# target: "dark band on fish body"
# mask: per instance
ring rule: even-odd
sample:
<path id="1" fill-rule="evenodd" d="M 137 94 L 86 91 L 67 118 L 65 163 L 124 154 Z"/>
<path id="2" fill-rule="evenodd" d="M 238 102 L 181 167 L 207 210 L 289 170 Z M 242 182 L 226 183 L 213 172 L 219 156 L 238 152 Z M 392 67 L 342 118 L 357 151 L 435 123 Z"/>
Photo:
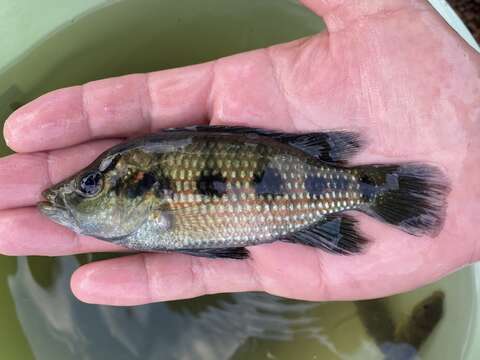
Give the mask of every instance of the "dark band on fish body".
<path id="1" fill-rule="evenodd" d="M 145 172 L 139 171 L 134 173 L 126 179 L 119 177 L 112 178 L 113 183 L 112 187 L 112 191 L 115 191 L 117 196 L 124 193 L 127 198 L 132 199 L 143 196 L 146 193 L 153 190 L 154 195 L 159 198 L 165 198 L 166 194 L 171 192 L 171 182 L 169 178 L 161 173 L 157 174 L 153 172 Z"/>
<path id="2" fill-rule="evenodd" d="M 226 194 L 227 188 L 227 180 L 222 175 L 219 170 L 207 169 L 203 169 L 196 183 L 197 190 L 199 194 L 212 197 L 221 197 Z"/>
<path id="3" fill-rule="evenodd" d="M 306 178 L 304 183 L 305 187 L 305 190 L 312 196 L 316 196 L 321 195 L 327 192 L 328 192 L 329 188 L 328 183 L 326 178 L 322 176 L 318 176 L 311 174 L 309 174 Z"/>
<path id="4" fill-rule="evenodd" d="M 149 172 L 144 173 L 140 172 L 133 175 L 134 181 L 131 182 L 130 186 L 128 186 L 126 194 L 128 198 L 134 198 L 143 196 L 146 192 L 150 191 L 157 181 L 157 180 L 154 174 Z M 137 180 L 136 177 L 141 178 Z"/>
<path id="5" fill-rule="evenodd" d="M 369 201 L 373 199 L 378 193 L 378 191 L 375 180 L 374 178 L 366 174 L 362 174 L 359 179 L 359 188 L 361 195 L 364 200 Z"/>
<path id="6" fill-rule="evenodd" d="M 284 194 L 284 183 L 279 170 L 274 167 L 270 165 L 266 165 L 261 172 L 256 172 L 252 179 L 252 184 L 255 190 L 256 196 L 278 196 Z"/>
<path id="7" fill-rule="evenodd" d="M 172 184 L 171 178 L 166 175 L 162 172 L 156 174 L 156 183 L 154 187 L 154 195 L 158 198 L 165 199 L 165 197 L 169 197 L 173 193 Z"/>
<path id="8" fill-rule="evenodd" d="M 345 191 L 349 189 L 350 181 L 349 183 L 348 178 L 343 177 L 345 176 L 340 175 L 339 178 L 334 181 L 333 184 L 336 189 L 343 191 Z"/>
<path id="9" fill-rule="evenodd" d="M 112 185 L 111 186 L 111 191 L 115 192 L 115 195 L 118 196 L 121 194 L 123 186 L 123 182 L 121 177 L 117 175 L 113 175 L 110 181 L 111 181 Z"/>

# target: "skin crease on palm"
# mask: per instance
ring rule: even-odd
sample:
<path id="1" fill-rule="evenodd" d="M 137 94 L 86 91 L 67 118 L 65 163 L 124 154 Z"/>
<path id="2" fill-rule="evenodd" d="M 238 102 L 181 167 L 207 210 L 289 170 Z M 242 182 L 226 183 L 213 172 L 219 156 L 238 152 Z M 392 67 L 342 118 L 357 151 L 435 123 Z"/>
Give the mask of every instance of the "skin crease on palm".
<path id="1" fill-rule="evenodd" d="M 98 81 L 49 93 L 18 110 L 7 120 L 4 131 L 8 145 L 19 153 L 0 160 L 0 253 L 8 255 L 63 255 L 86 252 L 122 250 L 112 244 L 75 234 L 43 217 L 34 207 L 43 189 L 84 167 L 102 151 L 123 137 L 167 127 L 199 123 L 235 124 L 295 131 L 316 131 L 326 129 L 347 129 L 361 132 L 367 140 L 367 147 L 353 159 L 354 163 L 422 161 L 437 165 L 446 173 L 451 183 L 445 225 L 437 237 L 414 237 L 360 214 L 361 229 L 372 241 L 363 255 L 335 256 L 316 249 L 282 242 L 251 247 L 251 259 L 243 261 L 208 259 L 170 253 L 138 254 L 81 266 L 73 275 L 71 285 L 76 296 L 85 302 L 120 305 L 129 305 L 184 298 L 219 292 L 260 291 L 297 299 L 320 300 L 373 298 L 409 290 L 434 281 L 463 266 L 480 259 L 480 250 L 477 226 L 480 221 L 480 58 L 424 1 L 396 0 L 303 0 L 304 4 L 324 18 L 329 31 L 313 37 L 229 57 L 205 64 L 147 74 L 138 74 Z"/>

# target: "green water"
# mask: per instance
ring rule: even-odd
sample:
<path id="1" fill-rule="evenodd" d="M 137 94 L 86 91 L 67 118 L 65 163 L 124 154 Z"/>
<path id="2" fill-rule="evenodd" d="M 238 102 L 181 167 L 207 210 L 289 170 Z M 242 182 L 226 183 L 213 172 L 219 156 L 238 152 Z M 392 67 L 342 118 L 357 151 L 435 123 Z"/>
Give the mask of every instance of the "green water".
<path id="1" fill-rule="evenodd" d="M 31 257 L 12 258 L 0 256 L 0 359 L 239 359 L 374 359 L 382 357 L 374 342 L 366 334 L 357 314 L 357 307 L 352 302 L 320 303 L 290 301 L 263 294 L 216 295 L 189 300 L 121 308 L 82 304 L 69 291 L 69 275 L 81 264 L 97 259 L 99 255 L 83 255 L 59 258 Z M 324 27 L 322 21 L 292 1 L 267 0 L 237 1 L 232 0 L 186 1 L 152 1 L 113 2 L 67 24 L 0 72 L 0 123 L 17 107 L 50 90 L 110 76 L 155 70 L 201 62 L 238 52 L 291 40 L 321 31 Z M 439 287 L 446 292 L 446 314 L 435 334 L 424 346 L 425 358 L 460 359 L 468 340 L 469 317 L 475 312 L 472 273 L 465 270 L 429 287 L 384 300 L 396 320 L 402 320 L 417 301 Z M 448 336 L 448 349 L 442 348 L 441 339 L 446 337 L 448 326 L 455 319 L 455 336 Z M 0 154 L 6 155 L 8 151 L 1 142 Z"/>

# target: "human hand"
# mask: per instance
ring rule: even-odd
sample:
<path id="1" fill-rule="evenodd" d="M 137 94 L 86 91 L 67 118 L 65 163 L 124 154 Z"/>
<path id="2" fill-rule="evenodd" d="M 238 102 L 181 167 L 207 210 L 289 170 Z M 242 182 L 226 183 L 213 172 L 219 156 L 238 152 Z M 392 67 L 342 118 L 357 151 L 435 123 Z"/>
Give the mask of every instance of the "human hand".
<path id="1" fill-rule="evenodd" d="M 171 253 L 136 254 L 81 266 L 72 276 L 72 290 L 79 299 L 93 303 L 129 305 L 184 298 L 219 292 L 261 291 L 292 298 L 316 300 L 355 299 L 378 297 L 411 289 L 433 281 L 479 258 L 480 254 L 475 226 L 480 220 L 480 57 L 422 0 L 381 0 L 344 2 L 340 0 L 302 0 L 306 5 L 324 18 L 330 32 L 281 45 L 224 58 L 217 61 L 178 69 L 108 79 L 49 93 L 18 110 L 7 120 L 4 131 L 9 146 L 20 153 L 0 159 L 0 253 L 11 255 L 62 255 L 91 252 L 124 250 L 110 243 L 75 234 L 41 215 L 34 206 L 41 198 L 41 191 L 84 167 L 102 151 L 123 137 L 168 127 L 199 123 L 234 124 L 294 131 L 315 131 L 338 128 L 362 132 L 369 145 L 352 161 L 359 163 L 414 161 L 431 162 L 444 170 L 452 185 L 444 228 L 436 238 L 414 237 L 358 213 L 362 231 L 373 241 L 364 254 L 351 256 L 332 255 L 309 247 L 279 242 L 250 248 L 251 259 L 241 261 L 200 258 Z"/>

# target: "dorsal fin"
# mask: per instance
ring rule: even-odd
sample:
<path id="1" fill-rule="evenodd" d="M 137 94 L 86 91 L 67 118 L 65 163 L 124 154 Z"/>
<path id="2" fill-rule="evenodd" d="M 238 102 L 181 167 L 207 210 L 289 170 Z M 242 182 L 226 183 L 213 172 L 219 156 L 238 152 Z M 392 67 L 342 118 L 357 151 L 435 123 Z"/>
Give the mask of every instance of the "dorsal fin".
<path id="1" fill-rule="evenodd" d="M 239 126 L 212 126 L 201 125 L 182 128 L 170 128 L 163 131 L 190 131 L 195 132 L 234 133 L 269 137 L 283 143 L 288 144 L 322 161 L 334 164 L 342 164 L 360 150 L 362 143 L 359 133 L 343 131 L 332 131 L 309 133 L 287 133 L 264 129 Z"/>

